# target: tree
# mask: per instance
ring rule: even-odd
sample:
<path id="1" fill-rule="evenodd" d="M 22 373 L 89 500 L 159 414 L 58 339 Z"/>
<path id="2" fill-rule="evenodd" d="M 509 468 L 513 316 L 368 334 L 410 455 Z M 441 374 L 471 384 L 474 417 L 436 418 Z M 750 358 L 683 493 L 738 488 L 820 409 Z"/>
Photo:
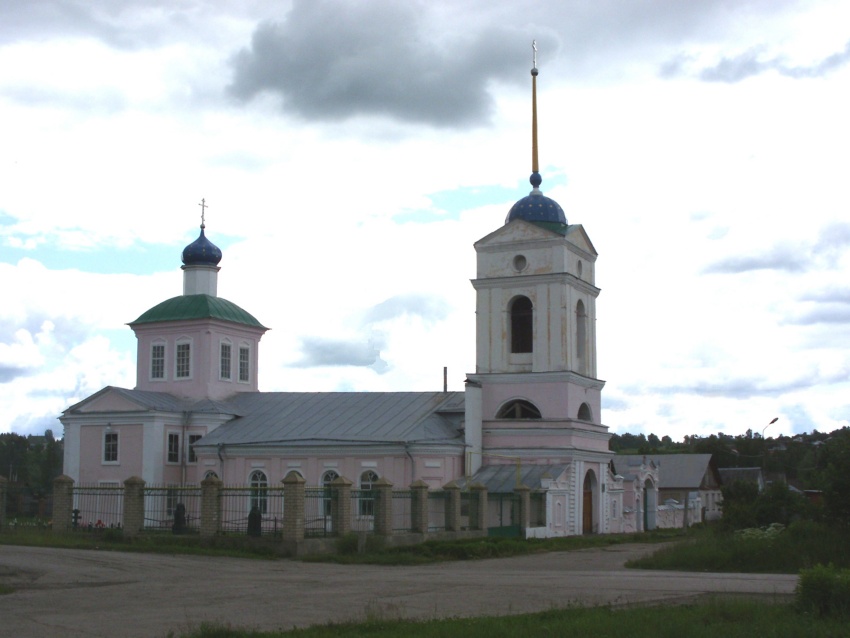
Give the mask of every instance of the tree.
<path id="1" fill-rule="evenodd" d="M 850 428 L 846 427 L 834 433 L 822 448 L 822 461 L 824 468 L 822 478 L 824 486 L 824 502 L 826 516 L 831 522 L 850 526 Z"/>

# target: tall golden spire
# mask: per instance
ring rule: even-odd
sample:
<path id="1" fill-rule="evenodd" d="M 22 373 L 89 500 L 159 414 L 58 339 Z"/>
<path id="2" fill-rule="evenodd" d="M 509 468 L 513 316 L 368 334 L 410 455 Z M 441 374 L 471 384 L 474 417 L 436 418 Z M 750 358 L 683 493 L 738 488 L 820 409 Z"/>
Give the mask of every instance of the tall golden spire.
<path id="1" fill-rule="evenodd" d="M 532 173 L 539 173 L 538 156 L 537 125 L 537 108 L 536 85 L 536 78 L 538 74 L 537 63 L 537 50 L 536 39 L 532 41 L 533 56 L 533 66 L 531 70 L 532 82 Z"/>

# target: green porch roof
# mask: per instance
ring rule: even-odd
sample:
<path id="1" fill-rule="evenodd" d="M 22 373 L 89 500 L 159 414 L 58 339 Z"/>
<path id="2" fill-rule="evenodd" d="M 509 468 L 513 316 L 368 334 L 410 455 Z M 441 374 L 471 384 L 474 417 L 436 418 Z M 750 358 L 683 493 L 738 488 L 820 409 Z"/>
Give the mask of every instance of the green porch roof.
<path id="1" fill-rule="evenodd" d="M 225 299 L 204 294 L 196 295 L 183 295 L 166 300 L 146 311 L 134 321 L 129 324 L 131 326 L 148 323 L 171 321 L 182 321 L 214 318 L 221 320 L 260 328 L 267 330 L 255 317 L 235 304 Z"/>

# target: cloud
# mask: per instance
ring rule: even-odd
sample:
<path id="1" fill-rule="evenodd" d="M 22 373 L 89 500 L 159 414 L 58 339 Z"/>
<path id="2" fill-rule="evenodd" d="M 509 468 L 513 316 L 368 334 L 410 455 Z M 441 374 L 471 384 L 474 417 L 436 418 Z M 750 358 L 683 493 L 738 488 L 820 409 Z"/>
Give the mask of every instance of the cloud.
<path id="1" fill-rule="evenodd" d="M 821 77 L 840 68 L 850 62 L 850 40 L 842 50 L 809 65 L 790 66 L 781 56 L 765 59 L 760 48 L 754 48 L 738 55 L 721 59 L 715 66 L 703 68 L 698 74 L 699 79 L 710 82 L 736 83 L 769 71 L 774 71 L 783 76 L 793 78 L 810 78 Z M 687 65 L 688 59 L 680 56 L 672 59 L 663 65 L 660 72 L 661 76 L 667 78 L 681 75 Z"/>
<path id="2" fill-rule="evenodd" d="M 424 295 L 408 294 L 394 296 L 376 305 L 366 313 L 365 322 L 369 324 L 398 318 L 406 315 L 419 317 L 427 323 L 433 323 L 445 319 L 448 315 L 450 307 L 447 300 Z"/>
<path id="3" fill-rule="evenodd" d="M 328 339 L 316 337 L 306 337 L 301 340 L 302 359 L 289 365 L 294 367 L 305 368 L 320 366 L 346 366 L 369 367 L 380 373 L 385 371 L 388 367 L 386 362 L 381 359 L 380 347 L 371 342 L 346 341 L 339 339 Z"/>
<path id="4" fill-rule="evenodd" d="M 227 91 L 243 103 L 265 92 L 280 97 L 282 110 L 310 121 L 342 121 L 358 116 L 388 116 L 402 122 L 444 127 L 479 126 L 489 121 L 495 105 L 487 86 L 495 79 L 515 81 L 523 77 L 529 53 L 516 50 L 528 37 L 503 29 L 485 28 L 442 43 L 443 38 L 427 33 L 425 4 L 384 0 L 365 3 L 340 2 L 335 0 L 297 0 L 284 22 L 263 22 L 255 29 L 250 46 L 242 49 L 233 58 L 233 80 Z"/>
<path id="5" fill-rule="evenodd" d="M 703 269 L 703 274 L 733 274 L 761 270 L 774 270 L 788 272 L 803 272 L 810 263 L 810 259 L 806 256 L 808 252 L 798 247 L 787 246 L 777 246 L 767 252 L 756 255 L 736 255 L 718 260 Z"/>
<path id="6" fill-rule="evenodd" d="M 32 374 L 32 370 L 25 367 L 11 365 L 0 363 L 0 384 L 11 382 L 20 377 Z"/>
<path id="7" fill-rule="evenodd" d="M 850 304 L 846 303 L 842 305 L 834 304 L 828 304 L 819 306 L 812 310 L 801 314 L 797 317 L 787 321 L 787 323 L 799 325 L 838 324 L 846 324 L 850 325 Z"/>
<path id="8" fill-rule="evenodd" d="M 771 380 L 766 378 L 744 377 L 699 381 L 688 384 L 678 384 L 651 386 L 646 391 L 662 396 L 673 394 L 690 394 L 705 397 L 722 397 L 732 399 L 748 399 L 756 397 L 779 397 L 785 394 L 817 387 L 845 383 L 847 379 L 847 370 L 842 368 L 825 372 L 814 370 L 806 370 L 798 373 L 795 377 L 784 380 Z"/>

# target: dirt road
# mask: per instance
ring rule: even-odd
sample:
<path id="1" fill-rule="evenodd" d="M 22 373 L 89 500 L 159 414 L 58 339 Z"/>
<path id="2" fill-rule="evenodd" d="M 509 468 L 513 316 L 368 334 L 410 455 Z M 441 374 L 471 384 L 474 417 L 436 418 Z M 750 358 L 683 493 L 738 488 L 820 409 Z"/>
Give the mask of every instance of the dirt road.
<path id="1" fill-rule="evenodd" d="M 0 546 L 0 583 L 16 588 L 12 594 L 0 596 L 0 636 L 5 637 L 157 637 L 195 627 L 206 620 L 259 629 L 291 628 L 326 622 L 363 619 L 367 615 L 419 618 L 506 614 L 543 610 L 570 604 L 621 604 L 677 600 L 709 593 L 786 595 L 793 593 L 797 576 L 655 572 L 623 569 L 625 560 L 653 551 L 653 545 L 625 545 L 601 549 L 414 567 L 345 566 L 305 563 L 288 560 L 272 561 Z"/>

